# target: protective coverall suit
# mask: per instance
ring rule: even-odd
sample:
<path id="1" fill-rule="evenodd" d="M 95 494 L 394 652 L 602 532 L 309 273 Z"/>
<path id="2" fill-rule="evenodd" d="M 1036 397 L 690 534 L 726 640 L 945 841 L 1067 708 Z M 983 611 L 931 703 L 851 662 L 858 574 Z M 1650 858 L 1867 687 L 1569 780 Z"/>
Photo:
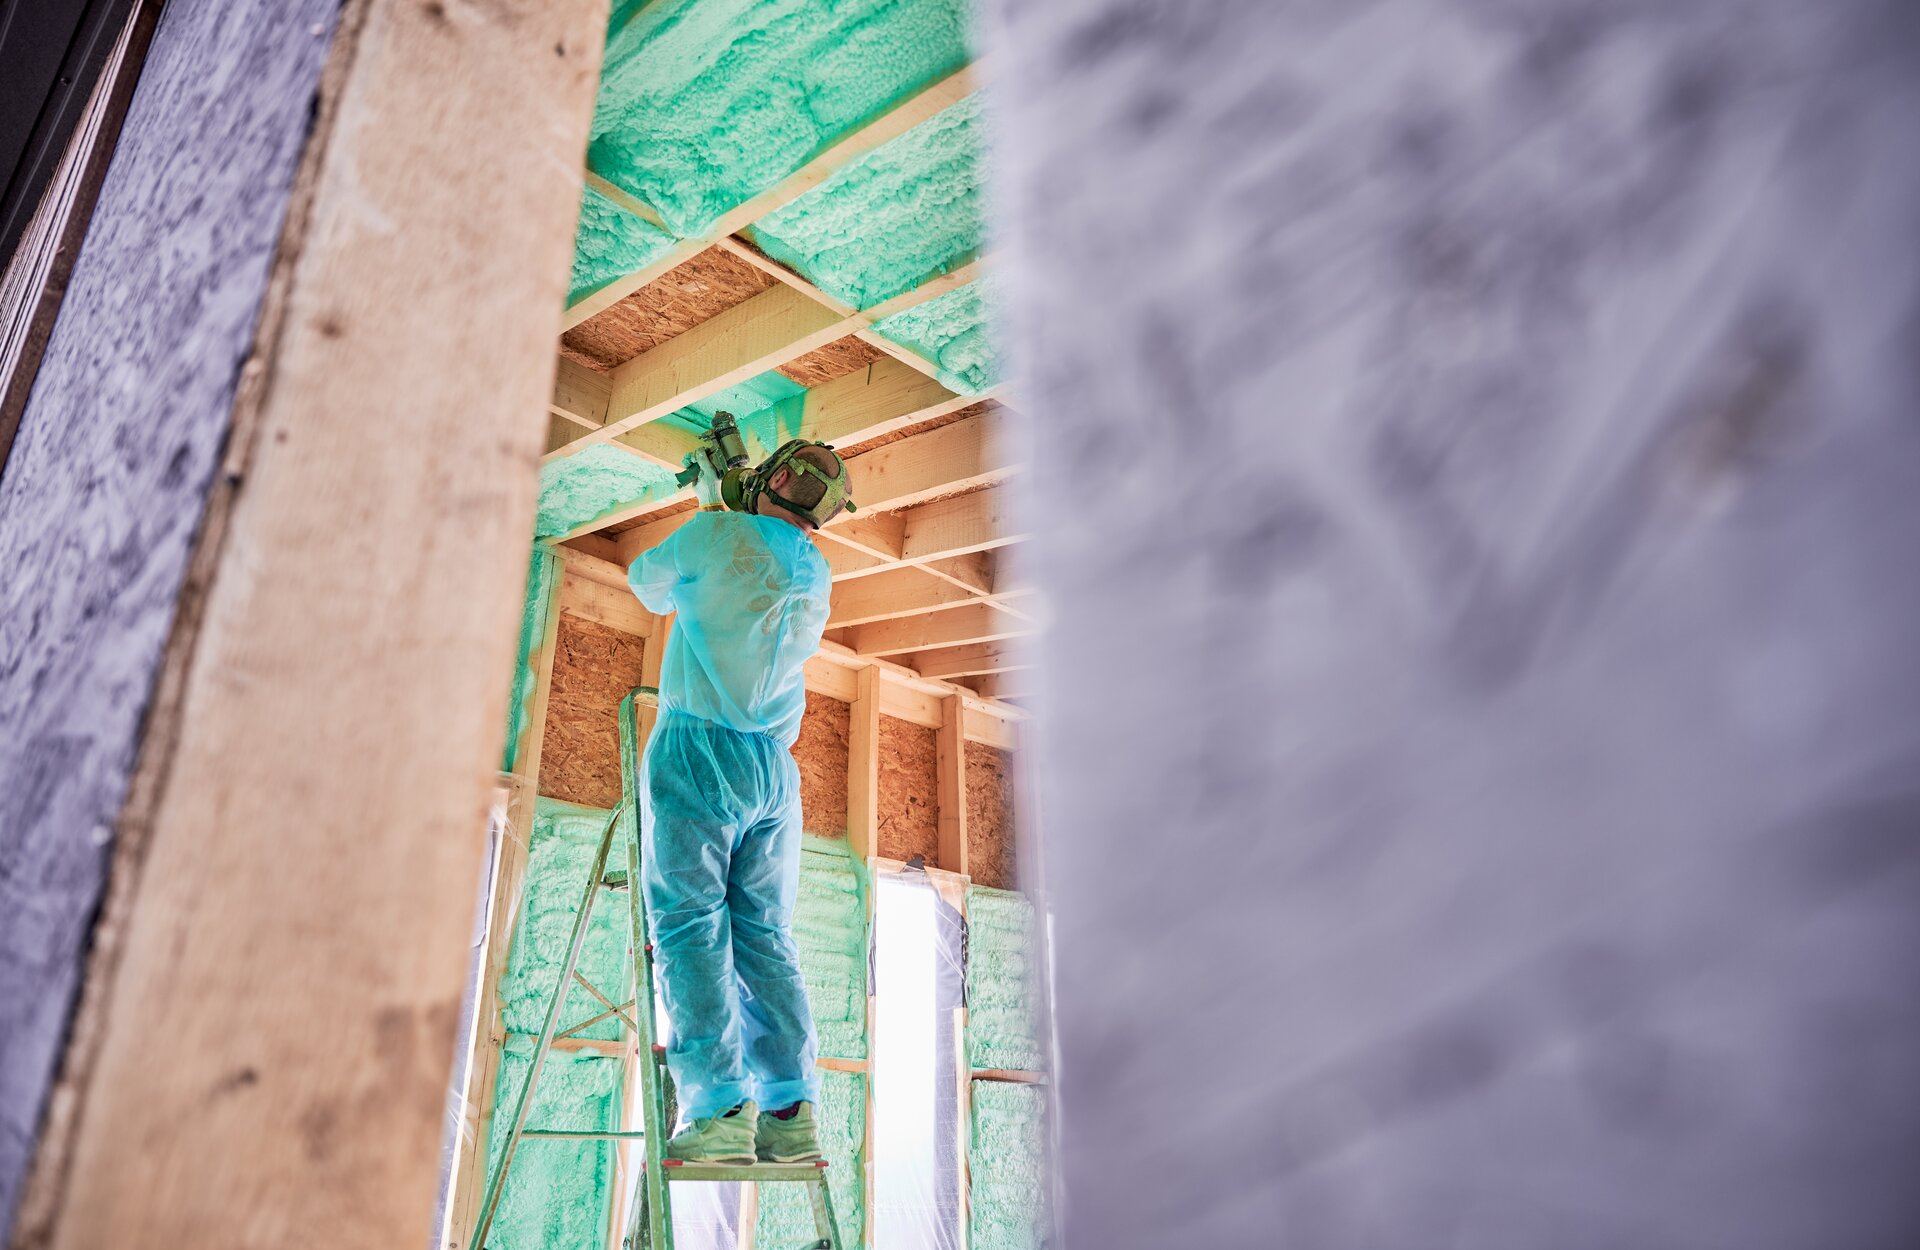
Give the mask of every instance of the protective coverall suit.
<path id="1" fill-rule="evenodd" d="M 805 707 L 803 665 L 816 651 L 829 614 L 830 569 L 805 532 L 784 520 L 759 515 L 704 511 L 629 566 L 629 585 L 651 612 L 677 615 L 663 656 L 659 714 L 642 761 L 643 884 L 671 1034 L 668 1056 L 684 1117 L 712 1117 L 748 1099 L 771 1109 L 818 1099 L 815 1030 L 789 927 L 798 884 L 801 826 L 798 769 L 790 754 Z"/>

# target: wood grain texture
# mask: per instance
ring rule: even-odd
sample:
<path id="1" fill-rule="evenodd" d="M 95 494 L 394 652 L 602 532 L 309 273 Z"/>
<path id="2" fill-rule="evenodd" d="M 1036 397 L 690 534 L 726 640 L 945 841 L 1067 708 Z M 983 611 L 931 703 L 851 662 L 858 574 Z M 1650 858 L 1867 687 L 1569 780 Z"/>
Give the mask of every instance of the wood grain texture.
<path id="1" fill-rule="evenodd" d="M 96 1057 L 69 1070 L 78 1106 L 69 1166 L 47 1183 L 49 1217 L 27 1244 L 69 1248 L 399 1246 L 425 1242 L 484 816 L 500 745 L 540 446 L 553 373 L 554 314 L 562 299 L 606 9 L 603 3 L 402 4 L 370 0 L 349 8 L 235 422 L 237 434 L 193 564 L 203 602 L 175 637 L 183 678 L 148 723 L 128 821 L 151 829 L 116 966 L 102 970 Z M 291 144 L 278 169 L 245 177 L 250 194 L 282 182 L 308 122 L 311 82 L 258 81 L 293 46 L 324 43 L 324 17 L 285 6 L 189 3 L 168 10 L 182 73 L 184 111 L 160 130 L 179 200 L 135 219 L 179 222 L 184 239 L 148 244 L 164 290 L 192 240 L 223 247 L 228 233 L 192 198 L 226 179 L 233 131 L 253 107 L 289 109 L 274 132 Z M 225 402 L 259 295 L 260 264 L 246 290 L 217 262 L 173 315 L 189 325 L 158 386 L 133 369 L 95 370 L 113 383 L 94 411 L 189 386 Z M 208 345 L 190 324 L 212 289 L 235 304 L 233 346 Z M 157 448 L 155 488 L 119 506 L 141 522 L 170 486 L 171 436 Z M 206 92 L 230 85 L 243 96 L 236 118 L 203 118 Z M 143 530 L 100 563 L 147 568 Z M 212 463 L 182 438 L 181 478 Z M 199 125 L 214 145 L 198 157 L 178 144 Z M 456 443 L 460 457 L 418 455 L 415 446 Z M 97 644 L 85 652 L 96 670 L 118 657 Z"/>
<path id="2" fill-rule="evenodd" d="M 904 862 L 919 854 L 928 866 L 939 865 L 938 782 L 936 730 L 887 715 L 879 716 L 875 757 L 877 761 L 877 807 L 875 815 L 875 853 Z"/>
<path id="3" fill-rule="evenodd" d="M 0 1099 L 0 1228 L 14 1212 L 75 997 L 92 918 L 101 898 L 139 734 L 228 429 L 240 366 L 247 357 L 327 48 L 335 0 L 240 3 L 176 0 L 160 23 L 0 486 L 0 567 L 6 568 L 0 624 L 0 863 Z"/>
<path id="4" fill-rule="evenodd" d="M 560 619 L 538 771 L 540 795 L 609 810 L 619 805 L 624 793 L 620 757 L 618 708 L 625 695 L 643 682 L 645 641 L 639 636 L 566 613 Z"/>
<path id="5" fill-rule="evenodd" d="M 804 831 L 813 835 L 832 838 L 846 837 L 849 826 L 849 740 L 851 729 L 850 704 L 811 690 L 806 693 L 806 708 L 798 737 L 790 750 L 799 769 Z"/>

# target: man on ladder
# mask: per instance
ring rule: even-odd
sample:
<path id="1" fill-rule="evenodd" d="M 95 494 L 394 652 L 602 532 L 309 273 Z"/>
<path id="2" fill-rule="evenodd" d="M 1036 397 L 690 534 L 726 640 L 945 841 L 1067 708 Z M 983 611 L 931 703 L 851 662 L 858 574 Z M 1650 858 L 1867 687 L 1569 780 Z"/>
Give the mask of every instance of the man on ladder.
<path id="1" fill-rule="evenodd" d="M 649 611 L 676 616 L 661 668 L 658 719 L 647 742 L 638 791 L 643 842 L 642 886 L 672 1039 L 667 1058 L 677 1089 L 682 1128 L 664 1147 L 666 1158 L 702 1163 L 796 1162 L 820 1157 L 813 1109 L 818 1096 L 815 1031 L 789 925 L 798 886 L 801 828 L 797 767 L 790 754 L 805 708 L 803 665 L 816 652 L 829 615 L 830 572 L 810 534 L 850 505 L 846 465 L 826 444 L 793 439 L 755 469 L 720 465 L 724 505 L 711 505 L 629 566 L 629 584 Z M 732 420 L 721 414 L 714 434 L 732 435 Z"/>

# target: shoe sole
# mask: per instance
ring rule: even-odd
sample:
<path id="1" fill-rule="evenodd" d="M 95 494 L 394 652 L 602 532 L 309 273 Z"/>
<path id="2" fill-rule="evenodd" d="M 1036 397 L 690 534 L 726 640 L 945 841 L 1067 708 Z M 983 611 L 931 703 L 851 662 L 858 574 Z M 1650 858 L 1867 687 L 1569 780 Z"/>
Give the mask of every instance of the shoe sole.
<path id="1" fill-rule="evenodd" d="M 787 1155 L 776 1154 L 759 1156 L 759 1161 L 769 1163 L 791 1163 L 816 1161 L 824 1157 L 820 1151 Z"/>
<path id="2" fill-rule="evenodd" d="M 699 1165 L 736 1166 L 749 1166 L 758 1161 L 754 1155 L 738 1155 L 734 1156 L 704 1157 L 693 1157 L 683 1158 L 669 1155 L 666 1161 Z"/>

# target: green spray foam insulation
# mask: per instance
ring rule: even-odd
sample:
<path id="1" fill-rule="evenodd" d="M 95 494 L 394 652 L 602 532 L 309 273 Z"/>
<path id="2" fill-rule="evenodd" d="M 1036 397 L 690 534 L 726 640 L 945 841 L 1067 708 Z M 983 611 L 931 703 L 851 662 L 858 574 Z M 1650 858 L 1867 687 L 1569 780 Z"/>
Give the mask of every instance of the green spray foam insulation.
<path id="1" fill-rule="evenodd" d="M 818 1034 L 820 1056 L 860 1060 L 867 1056 L 866 1034 L 868 947 L 864 872 L 843 841 L 809 837 L 804 838 L 800 882 L 792 928 Z"/>
<path id="2" fill-rule="evenodd" d="M 611 812 L 539 798 L 529 845 L 525 890 L 508 966 L 499 988 L 504 1024 L 509 1033 L 537 1034 L 562 971 L 573 926 L 594 854 Z M 629 917 L 623 896 L 604 893 L 595 905 L 576 971 L 615 1003 L 627 998 Z M 576 983 L 572 986 L 561 1013 L 561 1031 L 607 1009 Z M 583 1032 L 582 1036 L 607 1039 L 620 1037 L 621 1022 L 611 1018 Z M 624 869 L 624 845 L 616 834 L 610 865 Z"/>
<path id="3" fill-rule="evenodd" d="M 669 250 L 674 242 L 673 236 L 627 211 L 589 187 L 584 194 L 576 235 L 576 248 L 567 303 L 575 302 L 617 278 L 642 269 Z"/>
<path id="4" fill-rule="evenodd" d="M 645 500 L 664 498 L 676 490 L 673 473 L 621 448 L 599 443 L 563 458 L 542 464 L 535 537 L 544 538 L 563 534 L 614 509 Z"/>
<path id="5" fill-rule="evenodd" d="M 502 771 L 513 772 L 516 762 L 514 754 L 536 683 L 530 660 L 543 642 L 548 623 L 548 605 L 560 564 L 556 557 L 536 549 L 532 554 L 527 578 L 522 620 L 516 656 L 516 669 L 501 767 Z"/>
<path id="6" fill-rule="evenodd" d="M 597 1247 L 603 1245 L 615 1186 L 614 1145 L 603 1141 L 525 1138 L 515 1153 L 488 1241 L 489 1250 L 547 1250 L 554 1247 Z M 617 1057 L 585 1052 L 553 1051 L 543 1065 L 528 1127 L 618 1129 L 622 1105 L 624 1063 Z M 489 1155 L 489 1178 L 497 1169 L 515 1099 L 530 1068 L 534 1038 L 509 1037 L 497 1086 L 497 1108 Z"/>
<path id="7" fill-rule="evenodd" d="M 849 165 L 811 192 L 759 221 L 752 229 L 753 240 L 773 259 L 786 263 L 822 289 L 856 308 L 867 308 L 914 288 L 923 280 L 964 263 L 981 247 L 983 199 L 979 184 L 985 144 L 980 98 L 976 93 Z"/>
<path id="8" fill-rule="evenodd" d="M 497 1086 L 490 1159 L 495 1167 L 550 999 L 561 977 L 575 916 L 609 812 L 540 798 L 529 842 L 525 891 L 508 966 L 499 990 L 507 1041 Z M 536 1250 L 557 1246 L 601 1245 L 614 1184 L 613 1147 L 605 1142 L 529 1138 L 517 1150 L 488 1245 L 494 1250 Z M 532 1128 L 619 1129 L 624 1085 L 622 1059 L 591 1052 L 554 1051 L 546 1059 L 527 1124 Z M 596 904 L 578 965 L 579 973 L 617 1003 L 626 999 L 628 914 L 622 896 L 603 894 Z M 559 1017 L 562 1030 L 602 1012 L 605 1007 L 575 983 Z M 618 1038 L 621 1026 L 616 1018 L 584 1031 L 584 1037 Z"/>
<path id="9" fill-rule="evenodd" d="M 1044 1063 L 1039 1027 L 1041 1017 L 1038 984 L 1032 959 L 1034 915 L 1032 905 L 1020 894 L 971 885 L 967 892 L 967 959 L 966 974 L 969 1062 L 974 1069 L 1040 1070 Z"/>
<path id="10" fill-rule="evenodd" d="M 970 1250 L 1040 1250 L 1044 1239 L 1044 1189 L 1046 1171 L 1045 1094 L 1041 1087 L 997 1081 L 972 1081 L 969 1156 L 969 1216 Z"/>
<path id="11" fill-rule="evenodd" d="M 968 63 L 969 0 L 658 0 L 635 11 L 624 4 L 610 32 L 589 149 L 589 166 L 653 207 L 672 230 L 683 236 L 702 233 L 724 213 L 771 187 L 837 141 Z"/>
<path id="12" fill-rule="evenodd" d="M 937 379 L 958 394 L 980 394 L 1000 381 L 1001 369 L 994 341 L 995 299 L 985 280 L 980 280 L 874 323 L 873 329 L 889 339 L 914 350 L 938 366 Z"/>
<path id="13" fill-rule="evenodd" d="M 866 1075 L 828 1070 L 821 1072 L 822 1094 L 815 1111 L 822 1150 L 829 1163 L 828 1181 L 842 1245 L 861 1246 L 865 1217 L 863 1202 L 863 1171 Z M 798 1184 L 761 1184 L 759 1191 L 759 1214 L 754 1246 L 792 1247 L 813 1245 L 816 1234 L 807 1186 Z"/>

